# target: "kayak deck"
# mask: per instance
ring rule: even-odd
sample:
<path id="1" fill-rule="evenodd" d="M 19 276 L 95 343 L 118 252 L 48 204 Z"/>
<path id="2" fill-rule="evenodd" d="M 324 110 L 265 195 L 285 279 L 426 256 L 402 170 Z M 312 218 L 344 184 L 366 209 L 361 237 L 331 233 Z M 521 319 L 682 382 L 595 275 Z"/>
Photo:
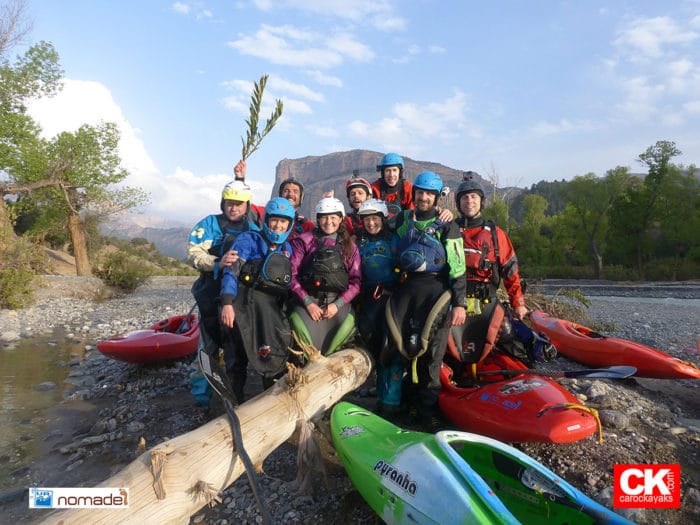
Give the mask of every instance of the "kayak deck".
<path id="1" fill-rule="evenodd" d="M 141 364 L 178 359 L 196 353 L 199 335 L 198 319 L 197 315 L 189 314 L 176 316 L 159 321 L 147 329 L 133 331 L 126 334 L 118 334 L 97 343 L 98 350 L 107 357 L 117 360 L 137 364 Z"/>
<path id="2" fill-rule="evenodd" d="M 331 428 L 333 443 L 351 480 L 371 508 L 388 524 L 418 523 L 541 524 L 545 523 L 570 524 L 627 524 L 631 523 L 589 498 L 535 460 L 510 446 L 487 437 L 460 431 L 441 431 L 434 435 L 421 432 L 406 431 L 365 409 L 343 401 L 331 411 Z"/>
<path id="3" fill-rule="evenodd" d="M 541 311 L 536 310 L 531 312 L 530 319 L 535 329 L 546 334 L 555 345 L 560 354 L 574 361 L 590 366 L 600 367 L 616 365 L 629 365 L 637 368 L 636 376 L 641 377 L 668 379 L 672 378 L 679 379 L 700 378 L 700 369 L 695 365 L 643 344 L 619 338 L 604 336 L 587 327 L 574 322 L 553 317 Z"/>

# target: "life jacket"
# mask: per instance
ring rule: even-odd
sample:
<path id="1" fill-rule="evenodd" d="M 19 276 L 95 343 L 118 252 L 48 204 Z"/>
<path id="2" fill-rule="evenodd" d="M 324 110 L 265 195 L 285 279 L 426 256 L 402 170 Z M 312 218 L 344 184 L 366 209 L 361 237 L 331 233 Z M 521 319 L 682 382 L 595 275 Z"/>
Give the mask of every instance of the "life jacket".
<path id="1" fill-rule="evenodd" d="M 407 272 L 422 273 L 438 273 L 444 269 L 447 261 L 447 254 L 445 248 L 440 239 L 440 228 L 445 224 L 438 219 L 428 225 L 423 232 L 416 227 L 415 212 L 411 212 L 407 231 L 400 237 L 398 247 L 400 269 Z"/>
<path id="2" fill-rule="evenodd" d="M 241 268 L 238 279 L 243 285 L 249 286 L 269 294 L 279 296 L 287 296 L 289 289 L 292 275 L 290 258 L 279 250 L 271 250 L 266 254 L 264 258 L 259 258 L 246 261 Z"/>
<path id="3" fill-rule="evenodd" d="M 364 237 L 358 238 L 358 249 L 361 257 L 362 271 L 362 278 L 365 285 L 372 285 L 381 284 L 385 286 L 391 286 L 397 281 L 397 275 L 394 269 L 394 258 L 390 241 L 384 237 L 374 238 Z"/>
<path id="4" fill-rule="evenodd" d="M 300 282 L 303 288 L 312 295 L 315 292 L 327 292 L 340 293 L 346 290 L 349 284 L 349 275 L 341 248 L 337 242 L 333 245 L 325 245 L 317 238 L 317 247 L 311 259 L 305 264 L 300 273 Z"/>
<path id="5" fill-rule="evenodd" d="M 256 214 L 252 209 L 247 212 L 247 221 L 241 221 L 241 228 L 234 228 L 232 223 L 228 220 L 224 214 L 217 215 L 217 221 L 222 234 L 221 242 L 212 246 L 209 250 L 210 254 L 220 257 L 230 250 L 237 236 L 244 231 L 261 231 L 258 219 Z"/>
<path id="6" fill-rule="evenodd" d="M 472 228 L 464 227 L 464 219 L 458 219 L 463 240 L 465 259 L 467 286 L 467 296 L 482 299 L 495 296 L 497 290 L 500 284 L 499 257 L 499 248 L 496 227 L 493 221 L 484 221 L 482 225 Z"/>

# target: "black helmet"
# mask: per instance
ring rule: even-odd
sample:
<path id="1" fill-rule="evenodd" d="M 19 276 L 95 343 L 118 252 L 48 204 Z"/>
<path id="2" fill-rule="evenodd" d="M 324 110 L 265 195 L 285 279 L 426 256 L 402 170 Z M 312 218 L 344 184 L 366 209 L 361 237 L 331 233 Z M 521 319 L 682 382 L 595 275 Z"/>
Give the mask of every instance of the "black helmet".
<path id="1" fill-rule="evenodd" d="M 304 187 L 302 183 L 298 180 L 292 177 L 284 180 L 279 184 L 278 192 L 278 196 L 282 198 L 282 193 L 284 189 L 287 184 L 292 184 L 297 185 L 300 189 L 300 206 L 303 201 L 304 193 Z"/>
<path id="2" fill-rule="evenodd" d="M 482 209 L 484 204 L 485 194 L 483 187 L 476 177 L 481 178 L 478 173 L 472 171 L 468 171 L 463 173 L 463 182 L 460 183 L 455 194 L 455 200 L 458 210 L 459 207 L 461 196 L 467 193 L 473 192 L 480 195 L 481 199 Z"/>

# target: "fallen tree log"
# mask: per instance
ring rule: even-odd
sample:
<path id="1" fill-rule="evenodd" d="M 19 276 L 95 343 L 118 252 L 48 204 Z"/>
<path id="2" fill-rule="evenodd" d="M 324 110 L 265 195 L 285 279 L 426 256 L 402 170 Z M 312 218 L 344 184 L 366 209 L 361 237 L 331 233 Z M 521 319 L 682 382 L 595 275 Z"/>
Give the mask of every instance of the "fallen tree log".
<path id="1" fill-rule="evenodd" d="M 213 499 L 245 472 L 243 463 L 235 452 L 229 421 L 224 415 L 192 431 L 162 443 L 147 451 L 115 475 L 99 484 L 100 487 L 129 488 L 128 508 L 92 509 L 74 509 L 55 511 L 47 516 L 41 523 L 57 525 L 135 523 L 181 524 L 188 522 L 190 517 Z M 268 455 L 292 436 L 299 422 L 318 417 L 340 400 L 345 394 L 361 386 L 368 377 L 372 366 L 371 357 L 362 349 L 346 349 L 327 357 L 318 357 L 292 377 L 288 374 L 271 388 L 236 408 L 245 449 L 256 466 L 260 466 Z"/>

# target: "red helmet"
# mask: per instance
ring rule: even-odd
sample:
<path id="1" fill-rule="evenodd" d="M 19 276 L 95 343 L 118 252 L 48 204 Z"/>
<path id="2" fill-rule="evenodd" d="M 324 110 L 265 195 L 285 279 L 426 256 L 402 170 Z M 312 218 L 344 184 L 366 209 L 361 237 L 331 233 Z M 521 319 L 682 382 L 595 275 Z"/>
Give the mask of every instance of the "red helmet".
<path id="1" fill-rule="evenodd" d="M 368 198 L 372 197 L 372 190 L 371 185 L 366 179 L 359 177 L 353 177 L 347 181 L 345 186 L 346 194 L 349 198 L 350 189 L 357 187 L 364 189 L 368 196 Z"/>

